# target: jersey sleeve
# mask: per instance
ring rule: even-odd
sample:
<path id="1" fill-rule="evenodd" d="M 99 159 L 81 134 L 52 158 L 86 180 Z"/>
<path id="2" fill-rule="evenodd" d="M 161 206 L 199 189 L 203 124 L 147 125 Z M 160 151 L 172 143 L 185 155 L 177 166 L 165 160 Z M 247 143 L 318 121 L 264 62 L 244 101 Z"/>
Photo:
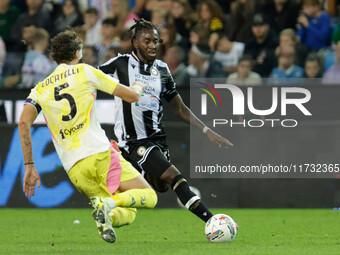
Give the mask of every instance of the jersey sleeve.
<path id="1" fill-rule="evenodd" d="M 165 76 L 166 82 L 161 96 L 168 102 L 170 102 L 178 93 L 176 89 L 176 85 L 170 72 L 167 66 L 166 67 L 166 72 Z"/>
<path id="2" fill-rule="evenodd" d="M 116 61 L 120 56 L 120 55 L 116 57 L 109 60 L 103 64 L 99 66 L 98 65 L 98 69 L 102 71 L 106 74 L 108 74 L 113 75 L 115 72 L 117 68 L 116 67 Z"/>
<path id="3" fill-rule="evenodd" d="M 85 73 L 86 73 L 94 88 L 96 89 L 112 95 L 113 92 L 119 82 L 120 81 L 115 78 L 108 75 L 107 75 L 100 70 L 99 70 L 88 65 L 86 65 L 85 69 L 84 67 Z"/>
<path id="4" fill-rule="evenodd" d="M 42 109 L 39 103 L 37 95 L 37 86 L 35 86 L 35 87 L 31 89 L 31 91 L 24 104 L 29 104 L 33 106 L 34 106 L 37 111 L 38 115 L 39 113 Z"/>

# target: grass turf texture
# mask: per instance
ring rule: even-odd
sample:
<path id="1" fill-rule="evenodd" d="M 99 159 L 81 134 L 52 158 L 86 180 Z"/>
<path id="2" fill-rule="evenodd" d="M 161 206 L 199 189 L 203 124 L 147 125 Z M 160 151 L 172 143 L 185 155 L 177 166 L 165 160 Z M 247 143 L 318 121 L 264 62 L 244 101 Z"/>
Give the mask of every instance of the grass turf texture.
<path id="1" fill-rule="evenodd" d="M 235 240 L 230 243 L 210 243 L 204 235 L 204 223 L 185 210 L 177 209 L 167 209 L 139 210 L 134 224 L 116 229 L 117 241 L 113 244 L 107 243 L 100 238 L 91 215 L 91 209 L 0 209 L 0 254 L 135 254 L 156 254 L 160 255 L 171 254 L 179 255 L 184 254 L 277 254 L 340 254 L 340 212 L 329 209 L 222 209 L 212 210 L 214 214 L 219 213 L 227 213 L 239 224 L 240 228 Z M 74 224 L 73 220 L 79 220 L 81 224 Z"/>

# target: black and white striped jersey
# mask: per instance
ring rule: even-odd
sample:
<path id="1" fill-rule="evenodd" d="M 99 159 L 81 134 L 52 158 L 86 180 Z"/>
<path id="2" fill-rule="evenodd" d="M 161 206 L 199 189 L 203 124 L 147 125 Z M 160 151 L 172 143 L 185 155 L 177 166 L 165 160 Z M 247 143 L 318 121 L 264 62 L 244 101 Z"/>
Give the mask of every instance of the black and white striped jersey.
<path id="1" fill-rule="evenodd" d="M 163 98 L 169 102 L 179 93 L 176 90 L 175 84 L 168 68 L 167 64 L 159 60 L 155 60 L 153 64 L 147 65 L 140 61 L 134 53 L 131 54 L 119 55 L 100 66 L 99 69 L 105 73 L 119 79 L 120 83 L 128 86 L 132 85 L 134 81 L 140 81 L 147 85 L 145 90 L 137 103 L 128 103 L 115 96 L 115 124 L 114 131 L 119 141 L 119 146 L 124 147 L 128 141 L 134 141 L 157 136 L 166 136 L 161 121 L 163 114 L 163 106 L 161 100 Z"/>

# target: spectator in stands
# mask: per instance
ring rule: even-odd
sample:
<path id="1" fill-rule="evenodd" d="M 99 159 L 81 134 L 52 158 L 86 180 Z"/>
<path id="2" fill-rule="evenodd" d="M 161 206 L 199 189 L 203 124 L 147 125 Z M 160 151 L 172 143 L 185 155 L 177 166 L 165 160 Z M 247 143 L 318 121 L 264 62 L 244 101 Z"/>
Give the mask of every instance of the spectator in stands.
<path id="1" fill-rule="evenodd" d="M 300 41 L 308 47 L 314 50 L 318 50 L 322 48 L 327 47 L 330 43 L 330 17 L 328 13 L 321 11 L 320 6 L 319 0 L 303 0 L 303 6 L 302 11 L 297 20 L 299 28 L 296 34 L 300 37 Z"/>
<path id="2" fill-rule="evenodd" d="M 324 74 L 322 83 L 325 84 L 334 84 L 339 85 L 340 75 L 340 42 L 338 42 L 336 48 L 336 63 L 328 69 L 326 70 Z"/>
<path id="3" fill-rule="evenodd" d="M 298 15 L 301 8 L 294 0 L 269 0 L 263 7 L 261 11 L 267 15 L 272 31 L 277 35 L 284 29 L 290 28 L 295 30 Z"/>
<path id="4" fill-rule="evenodd" d="M 29 51 L 25 54 L 25 59 L 22 68 L 22 73 L 21 82 L 19 86 L 21 88 L 30 88 L 34 86 L 39 82 L 46 78 L 49 75 L 51 64 L 48 58 L 45 54 L 49 43 L 49 34 L 45 29 L 41 28 L 37 28 L 32 36 L 32 43 L 33 49 Z"/>
<path id="5" fill-rule="evenodd" d="M 159 8 L 155 8 L 157 9 L 153 9 L 153 11 L 151 13 L 151 22 L 159 29 L 164 26 L 166 25 L 168 18 L 168 13 L 165 9 Z"/>
<path id="6" fill-rule="evenodd" d="M 139 3 L 140 2 L 145 2 L 144 9 L 148 11 L 151 11 L 155 9 L 162 8 L 160 9 L 165 9 L 166 11 L 170 11 L 172 3 L 172 1 L 170 0 L 140 0 L 142 1 L 136 0 L 136 7 Z"/>
<path id="7" fill-rule="evenodd" d="M 187 72 L 186 71 L 186 65 L 182 62 L 184 61 L 185 53 L 183 49 L 178 46 L 174 46 L 167 49 L 163 59 L 165 63 L 167 63 L 168 66 L 177 87 L 180 86 L 189 86 L 190 84 L 190 78 Z"/>
<path id="8" fill-rule="evenodd" d="M 177 29 L 177 32 L 183 37 L 187 39 L 189 39 L 190 34 L 190 30 L 197 19 L 196 14 L 192 9 L 188 1 L 189 0 L 172 0 L 172 6 L 170 11 L 170 15 L 173 20 L 173 22 Z"/>
<path id="9" fill-rule="evenodd" d="M 85 44 L 91 46 L 98 44 L 101 42 L 101 32 L 100 34 L 101 26 L 101 21 L 99 18 L 97 9 L 93 8 L 89 8 L 85 11 L 84 16 L 84 23 L 83 27 L 86 31 L 86 35 Z"/>
<path id="10" fill-rule="evenodd" d="M 36 29 L 36 25 L 27 20 L 27 23 L 23 25 L 22 34 L 22 39 L 19 44 L 16 45 L 16 48 L 12 47 L 12 50 L 16 51 L 7 51 L 6 56 L 3 72 L 3 77 L 5 77 L 4 82 L 4 87 L 12 87 L 20 82 L 20 72 L 21 72 L 20 68 L 22 67 L 25 56 L 25 52 L 33 49 L 32 42 L 32 36 Z"/>
<path id="11" fill-rule="evenodd" d="M 117 49 L 119 49 L 113 46 L 111 47 L 107 50 L 106 55 L 105 53 L 104 63 L 117 56 Z"/>
<path id="12" fill-rule="evenodd" d="M 285 45 L 280 49 L 280 53 L 278 59 L 278 66 L 273 69 L 271 73 L 270 78 L 268 83 L 271 84 L 279 85 L 286 84 L 294 84 L 298 81 L 295 79 L 301 79 L 304 75 L 304 71 L 302 67 L 295 65 L 295 60 L 296 54 L 295 49 L 293 46 L 289 45 Z M 288 80 L 291 79 L 293 80 Z"/>
<path id="13" fill-rule="evenodd" d="M 98 51 L 99 60 L 99 64 L 100 64 L 104 63 L 107 50 L 111 47 L 119 47 L 119 41 L 118 34 L 116 34 L 116 30 L 115 28 L 116 24 L 116 20 L 111 18 L 108 18 L 103 20 L 101 29 L 101 33 L 102 39 L 101 43 L 95 45 L 95 46 Z"/>
<path id="14" fill-rule="evenodd" d="M 226 30 L 225 25 L 225 20 L 224 15 L 220 7 L 216 1 L 212 0 L 206 0 L 201 2 L 200 2 L 197 7 L 197 11 L 199 16 L 199 24 L 202 24 L 205 28 L 209 30 L 210 34 L 212 32 L 222 31 Z"/>
<path id="15" fill-rule="evenodd" d="M 316 53 L 310 53 L 307 57 L 305 62 L 304 75 L 305 78 L 322 78 L 323 76 L 323 65 L 321 57 Z"/>
<path id="16" fill-rule="evenodd" d="M 196 44 L 198 45 L 193 45 L 189 53 L 189 65 L 187 68 L 187 72 L 190 77 L 197 78 L 213 78 L 224 77 L 223 67 L 220 63 L 210 59 L 211 54 L 209 45 L 205 44 Z"/>
<path id="17" fill-rule="evenodd" d="M 147 6 L 147 3 L 151 1 L 145 0 L 135 0 L 135 5 L 130 11 L 130 13 L 132 13 L 141 18 L 143 18 L 147 20 L 150 20 L 150 10 L 151 10 L 153 6 L 151 5 Z"/>
<path id="18" fill-rule="evenodd" d="M 231 41 L 245 42 L 249 40 L 250 37 L 251 39 L 252 34 L 251 29 L 253 21 L 254 14 L 255 8 L 255 1 L 251 0 L 236 0 L 232 6 L 231 11 L 231 22 L 230 22 L 232 25 L 230 29 L 229 37 Z"/>
<path id="19" fill-rule="evenodd" d="M 81 42 L 85 42 L 86 38 L 86 33 L 87 35 L 86 31 L 83 26 L 76 26 L 78 27 L 74 27 L 73 30 L 76 32 L 77 36 L 81 41 Z"/>
<path id="20" fill-rule="evenodd" d="M 37 28 L 34 32 L 32 36 L 32 43 L 33 49 L 28 51 L 25 55 L 24 63 L 21 69 L 21 75 L 17 75 L 17 81 L 21 81 L 18 87 L 21 88 L 30 88 L 34 86 L 39 82 L 46 78 L 49 75 L 51 64 L 48 58 L 44 53 L 48 46 L 49 39 L 49 35 L 46 30 L 41 28 Z M 13 81 L 9 83 L 7 79 L 6 87 L 12 87 L 17 85 L 17 82 Z"/>
<path id="21" fill-rule="evenodd" d="M 98 18 L 102 20 L 107 17 L 111 9 L 111 6 L 112 0 L 78 0 L 82 13 L 85 13 L 87 9 L 91 8 L 95 8 L 98 12 Z M 63 1 L 65 0 L 60 0 Z"/>
<path id="22" fill-rule="evenodd" d="M 304 69 L 304 79 L 305 77 L 304 84 L 307 85 L 320 85 L 322 84 L 321 79 L 323 74 L 322 62 L 319 56 L 315 53 L 310 53 L 307 57 L 305 62 Z"/>
<path id="23" fill-rule="evenodd" d="M 98 53 L 95 47 L 94 46 L 86 45 L 83 47 L 82 54 L 82 61 L 85 63 L 90 65 L 94 67 L 98 66 Z"/>
<path id="24" fill-rule="evenodd" d="M 280 45 L 276 48 L 275 53 L 277 57 L 280 55 L 280 51 L 283 46 L 288 45 L 295 47 L 296 53 L 296 61 L 297 65 L 302 66 L 304 66 L 305 60 L 308 54 L 308 50 L 307 47 L 299 42 L 299 38 L 296 35 L 295 31 L 293 29 L 287 28 L 289 29 L 285 29 L 280 32 L 279 41 Z"/>
<path id="25" fill-rule="evenodd" d="M 129 14 L 129 1 L 123 0 L 112 0 L 111 3 L 111 9 L 107 16 L 109 18 L 110 18 L 114 19 L 116 23 L 115 31 L 118 35 L 122 30 L 130 28 L 126 26 L 127 19 Z"/>
<path id="26" fill-rule="evenodd" d="M 26 0 L 26 4 L 28 9 L 27 13 L 20 14 L 17 20 L 11 30 L 10 39 L 10 45 L 11 47 L 7 50 L 11 50 L 14 48 L 20 48 L 22 43 L 21 44 L 21 39 L 22 31 L 24 26 L 29 23 L 34 24 L 38 27 L 44 28 L 46 30 L 51 34 L 54 34 L 54 29 L 53 22 L 50 15 L 42 11 L 41 8 L 43 0 Z"/>
<path id="27" fill-rule="evenodd" d="M 224 36 L 220 37 L 217 42 L 216 51 L 213 56 L 214 60 L 219 62 L 222 64 L 224 72 L 228 74 L 236 71 L 239 59 L 242 57 L 244 50 L 245 46 L 244 43 L 238 42 L 234 42 L 230 41 L 228 37 L 224 35 Z"/>
<path id="28" fill-rule="evenodd" d="M 55 21 L 55 30 L 57 34 L 66 30 L 68 26 L 72 26 L 73 27 L 83 25 L 83 20 L 82 15 L 79 9 L 79 5 L 77 0 L 66 0 L 63 4 L 61 9 L 61 13 L 60 13 Z"/>
<path id="29" fill-rule="evenodd" d="M 37 28 L 37 27 L 35 24 L 28 21 L 26 24 L 24 24 L 22 31 L 22 39 L 21 41 L 20 48 L 16 48 L 16 51 L 25 52 L 29 50 L 33 49 L 32 38 L 33 35 Z"/>
<path id="30" fill-rule="evenodd" d="M 177 33 L 176 28 L 175 26 L 171 24 L 166 24 L 168 25 L 163 26 L 159 29 L 160 33 L 160 38 L 162 41 L 158 49 L 158 57 L 159 59 L 163 59 L 165 52 L 171 47 L 175 45 L 176 35 Z"/>
<path id="31" fill-rule="evenodd" d="M 133 52 L 132 51 L 131 39 L 132 37 L 132 32 L 128 31 L 129 30 L 125 30 L 121 32 L 120 36 L 120 40 L 119 53 L 124 54 Z"/>
<path id="32" fill-rule="evenodd" d="M 208 44 L 209 40 L 209 30 L 203 27 L 204 26 L 199 24 L 194 27 L 193 28 L 190 32 L 189 42 L 191 43 L 191 46 L 199 43 L 204 44 Z"/>
<path id="33" fill-rule="evenodd" d="M 275 49 L 278 45 L 278 41 L 276 37 L 270 34 L 270 26 L 268 22 L 262 14 L 255 14 L 254 17 L 252 27 L 253 39 L 247 41 L 245 49 L 245 54 L 249 54 L 255 61 L 254 71 L 259 74 L 263 77 L 268 77 L 271 71 L 276 65 Z"/>
<path id="34" fill-rule="evenodd" d="M 229 75 L 226 82 L 229 84 L 240 86 L 253 86 L 260 85 L 262 84 L 262 80 L 260 75 L 252 71 L 252 63 L 253 61 L 250 55 L 244 55 L 241 59 L 240 57 L 237 67 L 237 71 Z"/>
<path id="35" fill-rule="evenodd" d="M 12 5 L 10 5 L 11 0 L 1 0 L 0 3 L 0 35 L 6 44 L 10 34 L 11 30 L 11 29 L 15 23 L 19 15 L 19 10 L 16 6 Z"/>

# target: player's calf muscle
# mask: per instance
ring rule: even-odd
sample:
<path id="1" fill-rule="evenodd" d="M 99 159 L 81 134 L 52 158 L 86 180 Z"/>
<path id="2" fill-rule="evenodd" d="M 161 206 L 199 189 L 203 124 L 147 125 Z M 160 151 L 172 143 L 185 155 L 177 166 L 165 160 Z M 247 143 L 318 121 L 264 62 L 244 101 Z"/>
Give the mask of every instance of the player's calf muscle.
<path id="1" fill-rule="evenodd" d="M 130 189 L 116 195 L 112 196 L 112 199 L 117 202 L 116 203 L 118 206 L 136 208 L 153 208 L 156 206 L 157 202 L 158 199 L 155 191 L 151 188 L 143 188 L 141 189 Z"/>
<path id="2" fill-rule="evenodd" d="M 176 176 L 180 175 L 180 173 L 176 168 L 174 165 L 171 165 L 160 177 L 160 179 L 166 182 L 170 185 L 171 185 Z"/>

